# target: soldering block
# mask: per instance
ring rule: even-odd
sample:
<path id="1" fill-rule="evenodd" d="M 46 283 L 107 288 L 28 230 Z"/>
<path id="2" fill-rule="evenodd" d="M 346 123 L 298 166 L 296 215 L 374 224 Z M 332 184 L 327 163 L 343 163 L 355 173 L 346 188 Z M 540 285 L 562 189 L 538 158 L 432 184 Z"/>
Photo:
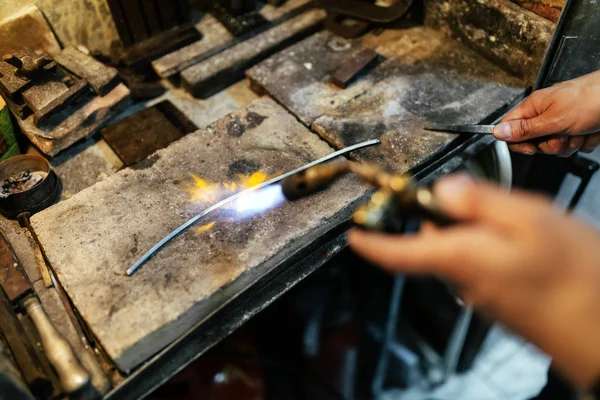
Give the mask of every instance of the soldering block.
<path id="1" fill-rule="evenodd" d="M 270 177 L 281 174 L 331 153 L 332 149 L 271 99 L 262 98 L 206 127 L 188 135 L 133 167 L 124 170 L 33 217 L 32 224 L 48 258 L 75 307 L 106 352 L 121 370 L 129 371 L 215 312 L 276 268 L 284 268 L 288 258 L 346 219 L 358 200 L 366 193 L 367 187 L 352 177 L 346 177 L 323 193 L 241 220 L 229 210 L 217 212 L 174 240 L 131 277 L 124 276 L 126 269 L 162 238 L 200 211 L 212 205 L 217 199 L 204 200 L 191 189 L 199 178 L 210 183 L 235 182 L 240 176 L 259 171 Z"/>

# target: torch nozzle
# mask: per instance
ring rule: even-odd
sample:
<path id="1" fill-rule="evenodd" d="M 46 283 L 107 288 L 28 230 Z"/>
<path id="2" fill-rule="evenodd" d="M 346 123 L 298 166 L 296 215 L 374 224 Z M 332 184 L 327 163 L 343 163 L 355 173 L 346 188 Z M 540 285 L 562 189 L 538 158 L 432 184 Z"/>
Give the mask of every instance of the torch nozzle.
<path id="1" fill-rule="evenodd" d="M 415 180 L 409 174 L 392 174 L 374 164 L 357 163 L 345 160 L 328 164 L 318 165 L 284 179 L 281 184 L 283 194 L 290 201 L 298 200 L 324 190 L 340 177 L 348 173 L 353 173 L 363 181 L 379 189 L 373 195 L 370 201 L 362 206 L 354 215 L 354 222 L 365 229 L 380 230 L 394 230 L 398 228 L 389 222 L 399 215 L 420 216 L 430 219 L 439 225 L 447 225 L 455 222 L 445 214 L 438 205 L 434 195 L 429 188 L 418 187 Z"/>
<path id="2" fill-rule="evenodd" d="M 315 166 L 285 179 L 281 183 L 283 193 L 288 200 L 293 201 L 316 193 L 326 188 L 338 178 L 350 171 L 350 164 L 347 160 L 341 162 L 337 162 Z"/>

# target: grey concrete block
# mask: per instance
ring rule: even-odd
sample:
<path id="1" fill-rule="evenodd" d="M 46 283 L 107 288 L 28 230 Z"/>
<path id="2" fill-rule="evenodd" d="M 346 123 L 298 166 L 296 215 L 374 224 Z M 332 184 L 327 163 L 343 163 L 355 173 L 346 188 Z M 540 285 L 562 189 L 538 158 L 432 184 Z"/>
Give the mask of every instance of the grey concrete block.
<path id="1" fill-rule="evenodd" d="M 243 220 L 230 210 L 222 210 L 203 223 L 215 221 L 213 228 L 203 232 L 192 229 L 172 242 L 130 279 L 124 275 L 126 269 L 159 240 L 199 211 L 213 204 L 215 199 L 193 201 L 189 188 L 193 181 L 191 173 L 211 182 L 235 181 L 238 175 L 259 169 L 269 175 L 277 175 L 330 153 L 330 148 L 272 100 L 263 98 L 195 133 L 190 134 L 131 169 L 127 169 L 32 217 L 33 226 L 58 277 L 79 312 L 107 353 L 123 371 L 130 370 L 215 311 L 274 268 L 288 255 L 307 245 L 311 234 L 337 224 L 340 213 L 361 197 L 366 188 L 350 177 L 341 181 L 325 193 L 294 203 L 287 203 L 269 212 Z"/>

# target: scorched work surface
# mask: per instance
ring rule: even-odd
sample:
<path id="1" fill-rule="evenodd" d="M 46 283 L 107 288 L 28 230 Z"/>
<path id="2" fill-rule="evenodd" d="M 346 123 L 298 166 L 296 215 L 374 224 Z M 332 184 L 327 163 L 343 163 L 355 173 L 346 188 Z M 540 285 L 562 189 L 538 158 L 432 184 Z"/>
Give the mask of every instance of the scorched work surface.
<path id="1" fill-rule="evenodd" d="M 422 129 L 427 122 L 454 123 L 476 123 L 510 103 L 523 93 L 523 83 L 462 44 L 426 27 L 416 27 L 408 29 L 387 30 L 379 34 L 370 34 L 360 39 L 346 41 L 323 31 L 270 58 L 248 71 L 248 76 L 254 87 L 270 94 L 333 146 L 340 149 L 350 143 L 379 138 L 383 144 L 355 155 L 357 160 L 377 162 L 396 172 L 405 172 L 437 153 L 457 136 L 444 133 L 429 132 Z M 331 75 L 360 51 L 367 48 L 374 49 L 383 59 L 377 67 L 364 71 L 360 77 L 346 89 L 341 89 L 330 83 Z"/>
<path id="2" fill-rule="evenodd" d="M 174 340 L 275 268 L 284 268 L 286 257 L 297 252 L 311 240 L 339 223 L 342 215 L 364 194 L 366 187 L 349 177 L 341 181 L 326 192 L 296 203 L 285 203 L 278 208 L 244 219 L 231 209 L 221 211 L 171 242 L 132 277 L 125 277 L 125 270 L 159 240 L 198 212 L 221 199 L 205 198 L 204 184 L 239 182 L 258 171 L 268 176 L 279 175 L 332 152 L 331 148 L 272 100 L 263 98 L 174 143 L 132 168 L 124 170 L 33 217 L 32 224 L 53 267 L 78 311 L 107 353 L 122 371 L 130 370 Z M 241 208 L 257 204 L 254 199 Z"/>

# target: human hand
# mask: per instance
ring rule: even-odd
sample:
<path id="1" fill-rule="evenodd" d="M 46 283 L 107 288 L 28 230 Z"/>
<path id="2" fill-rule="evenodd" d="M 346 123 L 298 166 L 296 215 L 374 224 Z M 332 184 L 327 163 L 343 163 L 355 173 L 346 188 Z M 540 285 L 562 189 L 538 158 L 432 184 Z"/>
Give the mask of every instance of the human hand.
<path id="1" fill-rule="evenodd" d="M 494 134 L 497 139 L 509 142 L 511 150 L 526 154 L 533 154 L 540 152 L 568 157 L 578 151 L 589 153 L 595 149 L 600 143 L 600 70 L 576 79 L 557 84 L 551 87 L 533 92 L 523 103 L 508 113 L 494 130 Z"/>
<path id="2" fill-rule="evenodd" d="M 507 195 L 504 191 L 487 184 L 476 184 L 467 177 L 460 175 L 443 179 L 434 189 L 443 209 L 462 223 L 445 229 L 429 227 L 414 235 L 385 235 L 355 230 L 349 233 L 349 244 L 358 254 L 390 271 L 421 274 L 433 274 L 444 277 L 456 285 L 464 301 L 503 323 L 528 339 L 554 357 L 555 365 L 574 383 L 584 387 L 592 385 L 600 375 L 600 234 L 591 228 L 554 210 L 550 202 L 532 195 L 521 193 Z"/>

